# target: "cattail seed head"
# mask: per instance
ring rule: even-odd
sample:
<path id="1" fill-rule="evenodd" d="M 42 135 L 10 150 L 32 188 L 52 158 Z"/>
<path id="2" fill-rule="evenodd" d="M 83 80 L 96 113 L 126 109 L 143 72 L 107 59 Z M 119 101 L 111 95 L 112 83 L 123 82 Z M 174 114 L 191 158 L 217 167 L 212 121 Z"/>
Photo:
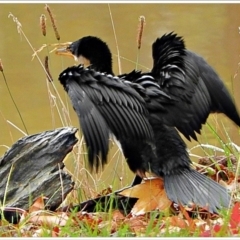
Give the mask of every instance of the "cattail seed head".
<path id="1" fill-rule="evenodd" d="M 139 19 L 138 31 L 137 38 L 137 46 L 139 50 L 141 47 L 142 38 L 144 26 L 145 24 L 145 18 L 144 16 L 140 16 Z"/>
<path id="2" fill-rule="evenodd" d="M 50 17 L 50 18 L 54 32 L 57 40 L 60 40 L 60 36 L 57 28 L 55 23 L 55 19 L 54 19 L 50 8 L 46 3 L 45 8 L 47 11 Z"/>
<path id="3" fill-rule="evenodd" d="M 43 13 L 40 17 L 40 24 L 43 36 L 46 36 L 46 17 Z"/>
<path id="4" fill-rule="evenodd" d="M 1 58 L 0 61 L 0 71 L 3 72 L 3 66 Z"/>
<path id="5" fill-rule="evenodd" d="M 45 56 L 45 65 L 44 66 L 46 71 L 46 75 L 48 79 L 49 82 L 52 82 L 53 80 L 53 79 L 50 73 L 48 63 L 48 56 Z"/>

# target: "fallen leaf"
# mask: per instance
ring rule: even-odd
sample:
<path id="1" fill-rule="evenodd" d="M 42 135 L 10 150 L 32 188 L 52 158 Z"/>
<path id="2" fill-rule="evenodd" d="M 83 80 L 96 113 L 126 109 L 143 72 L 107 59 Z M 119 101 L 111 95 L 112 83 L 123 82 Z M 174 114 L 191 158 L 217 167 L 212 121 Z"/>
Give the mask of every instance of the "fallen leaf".
<path id="1" fill-rule="evenodd" d="M 212 232 L 209 230 L 207 230 L 205 231 L 201 233 L 200 233 L 199 237 L 212 237 Z"/>
<path id="2" fill-rule="evenodd" d="M 184 207 L 180 204 L 179 203 L 179 207 L 181 211 L 181 212 L 186 219 L 188 223 L 188 227 L 190 231 L 194 231 L 194 230 L 196 227 L 196 225 L 192 218 L 191 219 L 188 213 Z M 179 225 L 178 227 L 180 227 Z"/>
<path id="3" fill-rule="evenodd" d="M 52 215 L 34 215 L 30 217 L 29 222 L 41 225 L 50 226 L 50 227 L 59 226 L 65 226 L 69 218 L 67 214 L 63 212 L 63 213 Z"/>
<path id="4" fill-rule="evenodd" d="M 99 193 L 95 196 L 98 197 L 99 197 L 107 195 L 111 193 L 112 193 L 112 186 L 109 186 L 109 187 L 103 190 Z"/>
<path id="5" fill-rule="evenodd" d="M 231 230 L 232 230 L 233 234 L 235 234 L 239 232 L 240 220 L 240 202 L 236 202 L 234 206 L 233 207 L 232 212 L 230 218 L 230 222 L 229 222 Z"/>
<path id="6" fill-rule="evenodd" d="M 115 221 L 120 221 L 125 219 L 125 216 L 118 210 L 114 210 L 112 214 L 112 219 Z"/>
<path id="7" fill-rule="evenodd" d="M 99 224 L 103 221 L 102 216 L 101 218 L 100 214 L 89 213 L 85 212 L 79 212 L 76 216 L 75 220 L 77 225 L 78 224 L 80 223 L 78 222 L 84 223 L 89 227 L 92 229 L 96 229 Z"/>
<path id="8" fill-rule="evenodd" d="M 184 219 L 177 216 L 171 216 L 173 217 L 168 217 L 166 218 L 166 222 L 171 226 L 178 227 L 183 229 L 184 228 L 188 228 L 189 226 L 189 225 L 185 219 L 184 221 Z"/>
<path id="9" fill-rule="evenodd" d="M 128 189 L 124 190 L 118 194 L 128 197 L 138 198 L 138 200 L 135 204 L 131 212 L 135 215 L 140 215 L 150 211 L 158 209 L 159 210 L 165 210 L 170 207 L 172 203 L 168 198 L 164 189 L 164 187 L 163 180 L 159 178 L 154 178 L 156 179 L 149 179 L 145 180 L 145 182 Z"/>
<path id="10" fill-rule="evenodd" d="M 131 231 L 138 232 L 145 232 L 146 228 L 148 225 L 148 219 L 147 221 L 146 216 L 135 216 L 128 219 L 127 217 L 124 221 L 124 224 L 128 225 Z"/>
<path id="11" fill-rule="evenodd" d="M 213 229 L 215 233 L 219 232 L 221 229 L 223 227 L 219 224 L 217 224 L 213 226 Z"/>
<path id="12" fill-rule="evenodd" d="M 42 210 L 46 207 L 45 206 L 44 200 L 49 198 L 42 196 L 41 196 L 37 198 L 33 204 L 29 209 L 29 213 L 30 213 L 37 211 Z"/>
<path id="13" fill-rule="evenodd" d="M 59 235 L 60 230 L 58 226 L 54 226 L 52 230 L 52 237 L 58 237 Z"/>

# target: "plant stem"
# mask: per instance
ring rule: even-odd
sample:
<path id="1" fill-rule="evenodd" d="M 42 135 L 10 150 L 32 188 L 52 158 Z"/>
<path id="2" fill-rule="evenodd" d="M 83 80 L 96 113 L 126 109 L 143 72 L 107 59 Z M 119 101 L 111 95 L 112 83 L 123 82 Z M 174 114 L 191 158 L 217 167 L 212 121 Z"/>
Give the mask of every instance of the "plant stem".
<path id="1" fill-rule="evenodd" d="M 6 79 L 4 72 L 2 70 L 2 74 L 6 85 L 11 98 L 15 106 L 18 113 L 23 124 L 25 130 L 28 135 L 28 132 L 25 124 L 21 114 L 14 99 L 12 95 Z"/>

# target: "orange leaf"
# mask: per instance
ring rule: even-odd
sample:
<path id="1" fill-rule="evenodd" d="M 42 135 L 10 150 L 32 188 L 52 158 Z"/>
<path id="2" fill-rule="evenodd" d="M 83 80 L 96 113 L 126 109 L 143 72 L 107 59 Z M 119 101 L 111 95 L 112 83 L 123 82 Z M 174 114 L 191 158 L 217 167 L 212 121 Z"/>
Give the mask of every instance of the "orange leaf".
<path id="1" fill-rule="evenodd" d="M 97 228 L 95 227 L 97 226 L 103 221 L 100 215 L 96 216 L 92 213 L 87 213 L 79 212 L 78 216 L 77 214 L 78 220 L 78 221 L 82 221 L 81 222 L 86 224 L 89 227 L 93 229 Z"/>
<path id="2" fill-rule="evenodd" d="M 96 197 L 99 197 L 107 195 L 111 193 L 112 193 L 112 187 L 111 186 L 103 190 L 98 194 L 97 195 Z"/>
<path id="3" fill-rule="evenodd" d="M 190 231 L 194 230 L 196 227 L 196 225 L 192 218 L 191 219 L 188 213 L 184 207 L 180 204 L 179 203 L 179 207 L 183 215 L 186 219 L 188 221 L 189 227 L 188 227 Z"/>
<path id="4" fill-rule="evenodd" d="M 171 226 L 182 228 L 188 228 L 188 224 L 187 223 L 185 219 L 184 221 L 184 219 L 177 216 L 171 216 L 173 217 L 169 217 L 168 216 L 167 221 L 170 225 Z"/>
<path id="5" fill-rule="evenodd" d="M 112 214 L 112 218 L 114 221 L 118 221 L 126 219 L 125 218 L 125 216 L 118 210 L 114 210 Z"/>
<path id="6" fill-rule="evenodd" d="M 143 183 L 135 186 L 131 188 L 125 190 L 118 194 L 129 197 L 138 198 L 139 198 L 137 202 L 135 204 L 131 212 L 135 215 L 139 215 L 156 209 L 163 210 L 169 208 L 172 202 L 169 200 L 164 189 L 164 187 L 163 180 L 159 178 L 154 178 L 156 179 L 148 179 Z"/>
<path id="7" fill-rule="evenodd" d="M 42 210 L 46 207 L 45 206 L 44 200 L 48 198 L 47 197 L 41 196 L 39 197 L 38 197 L 31 207 L 29 209 L 29 213 L 30 213 L 37 211 Z"/>

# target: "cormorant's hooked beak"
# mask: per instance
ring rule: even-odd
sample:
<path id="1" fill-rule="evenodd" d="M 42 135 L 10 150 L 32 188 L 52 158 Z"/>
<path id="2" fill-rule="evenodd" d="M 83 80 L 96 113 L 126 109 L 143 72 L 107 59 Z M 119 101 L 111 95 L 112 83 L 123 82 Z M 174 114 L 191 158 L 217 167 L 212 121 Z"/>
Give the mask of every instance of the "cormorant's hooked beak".
<path id="1" fill-rule="evenodd" d="M 56 50 L 56 54 L 59 55 L 67 56 L 75 59 L 76 62 L 78 60 L 76 56 L 72 54 L 72 52 L 70 46 L 72 45 L 69 45 L 69 46 L 61 48 L 59 48 Z"/>
<path id="2" fill-rule="evenodd" d="M 74 58 L 74 60 L 80 64 L 85 65 L 83 66 L 87 67 L 91 65 L 90 60 L 89 60 L 81 55 L 78 57 L 73 54 L 72 45 L 70 44 L 69 46 L 61 48 L 59 48 L 56 50 L 56 54 L 59 55 L 67 56 L 73 58 Z"/>

